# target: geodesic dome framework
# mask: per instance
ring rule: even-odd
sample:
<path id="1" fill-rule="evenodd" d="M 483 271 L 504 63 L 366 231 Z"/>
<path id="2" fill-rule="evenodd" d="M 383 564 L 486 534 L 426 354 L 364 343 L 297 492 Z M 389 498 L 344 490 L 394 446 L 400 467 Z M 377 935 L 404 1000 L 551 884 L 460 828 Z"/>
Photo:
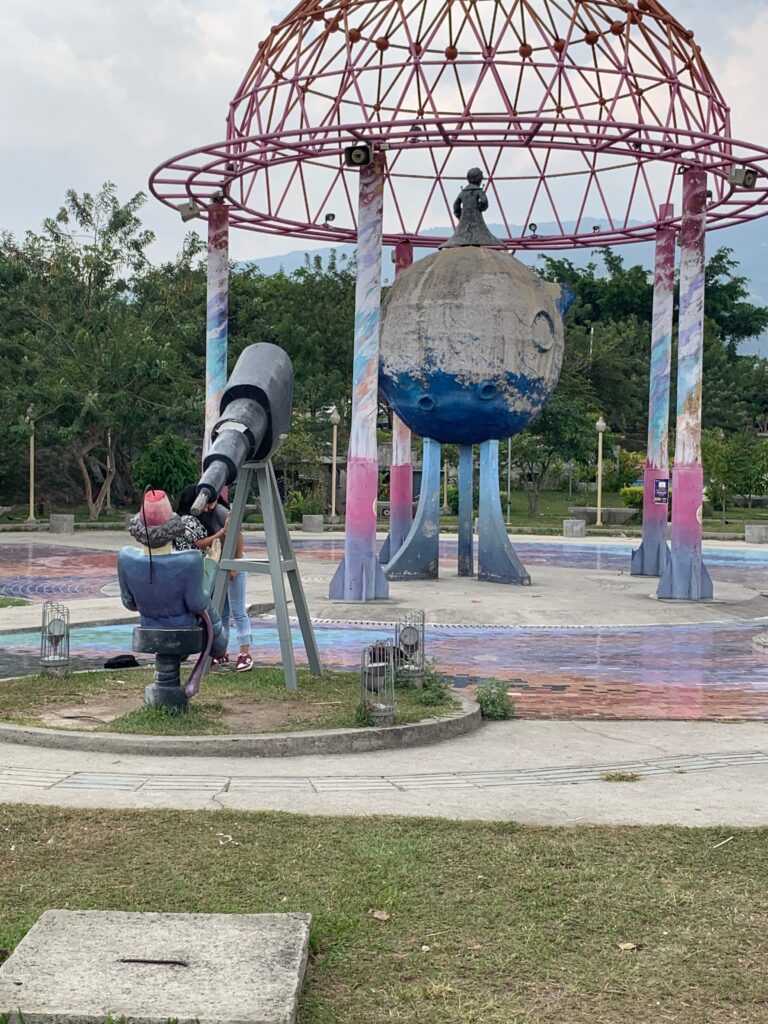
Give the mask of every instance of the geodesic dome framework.
<path id="1" fill-rule="evenodd" d="M 423 247 L 439 244 L 453 218 L 452 203 L 469 166 L 483 167 L 505 241 L 512 248 L 551 249 L 615 244 L 652 239 L 661 220 L 660 207 L 677 198 L 676 175 L 691 165 L 706 168 L 711 192 L 706 223 L 710 229 L 737 224 L 768 212 L 768 150 L 732 139 L 729 110 L 690 31 L 654 0 L 303 0 L 263 41 L 230 107 L 226 140 L 173 158 L 152 174 L 151 191 L 170 206 L 192 198 L 205 208 L 219 189 L 227 195 L 232 226 L 332 243 L 356 241 L 356 173 L 344 167 L 343 148 L 360 140 L 387 149 L 385 242 L 408 240 Z M 734 165 L 762 171 L 754 189 L 736 189 L 727 182 Z"/>

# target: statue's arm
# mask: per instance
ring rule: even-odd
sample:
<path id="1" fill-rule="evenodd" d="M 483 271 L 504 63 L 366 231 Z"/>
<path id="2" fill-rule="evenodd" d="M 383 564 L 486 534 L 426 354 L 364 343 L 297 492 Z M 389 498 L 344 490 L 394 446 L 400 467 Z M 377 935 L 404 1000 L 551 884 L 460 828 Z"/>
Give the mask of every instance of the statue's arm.
<path id="1" fill-rule="evenodd" d="M 487 211 L 489 207 L 489 201 L 485 192 L 480 189 L 477 194 L 477 201 L 478 209 L 483 213 Z"/>
<path id="2" fill-rule="evenodd" d="M 204 583 L 203 562 L 202 556 L 198 555 L 201 565 L 195 567 L 197 571 L 187 573 L 184 595 L 186 605 L 192 613 L 200 615 L 210 608 L 210 596 L 207 591 Z"/>
<path id="3" fill-rule="evenodd" d="M 139 611 L 124 573 L 123 566 L 120 559 L 118 557 L 118 578 L 121 600 L 125 608 L 132 611 Z"/>
<path id="4" fill-rule="evenodd" d="M 455 201 L 453 207 L 453 211 L 456 218 L 460 220 L 463 208 L 463 203 L 460 195 Z"/>

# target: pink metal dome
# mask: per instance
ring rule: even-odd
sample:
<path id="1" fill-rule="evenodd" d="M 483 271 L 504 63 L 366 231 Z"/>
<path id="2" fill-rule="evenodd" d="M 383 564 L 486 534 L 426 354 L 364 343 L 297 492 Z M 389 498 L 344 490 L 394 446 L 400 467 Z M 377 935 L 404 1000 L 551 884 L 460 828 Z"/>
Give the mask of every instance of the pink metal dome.
<path id="1" fill-rule="evenodd" d="M 709 176 L 708 228 L 724 227 L 768 214 L 768 150 L 731 139 L 730 114 L 693 35 L 654 0 L 383 0 L 303 0 L 263 41 L 230 107 L 226 140 L 172 158 L 153 173 L 150 184 L 155 195 L 169 206 L 193 198 L 205 209 L 219 189 L 227 193 L 232 226 L 332 243 L 356 241 L 356 174 L 344 168 L 343 148 L 360 140 L 388 150 L 384 240 L 433 247 L 445 236 L 434 228 L 453 224 L 452 203 L 470 165 L 485 169 L 492 206 L 490 220 L 502 223 L 500 234 L 511 248 L 555 249 L 651 240 L 661 220 L 660 207 L 677 199 L 676 175 L 689 166 L 705 167 Z M 733 166 L 746 166 L 760 172 L 754 189 L 734 188 L 727 181 Z"/>

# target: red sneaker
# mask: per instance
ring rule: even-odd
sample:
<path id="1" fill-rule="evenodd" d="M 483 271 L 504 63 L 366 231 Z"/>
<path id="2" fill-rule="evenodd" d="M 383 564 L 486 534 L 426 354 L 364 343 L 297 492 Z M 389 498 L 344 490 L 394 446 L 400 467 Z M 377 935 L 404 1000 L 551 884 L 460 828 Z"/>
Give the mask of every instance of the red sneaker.
<path id="1" fill-rule="evenodd" d="M 250 671 L 253 666 L 253 660 L 250 655 L 241 653 L 238 657 L 236 665 L 236 671 L 241 672 Z"/>

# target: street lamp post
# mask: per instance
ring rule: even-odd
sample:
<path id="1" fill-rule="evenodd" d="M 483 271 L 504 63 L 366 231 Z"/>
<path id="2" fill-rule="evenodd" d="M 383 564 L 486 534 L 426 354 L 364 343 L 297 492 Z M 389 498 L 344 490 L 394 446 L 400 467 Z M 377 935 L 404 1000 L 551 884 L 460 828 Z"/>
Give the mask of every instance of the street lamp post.
<path id="1" fill-rule="evenodd" d="M 30 428 L 29 441 L 29 511 L 27 523 L 33 526 L 37 521 L 35 515 L 35 427 L 34 405 L 30 405 L 27 410 L 26 418 Z"/>
<path id="2" fill-rule="evenodd" d="M 337 468 L 337 455 L 338 427 L 342 419 L 334 406 L 329 418 L 332 425 L 332 458 L 331 481 L 331 516 L 334 520 L 336 516 Z"/>
<path id="3" fill-rule="evenodd" d="M 598 453 L 597 476 L 597 507 L 596 526 L 602 526 L 602 489 L 603 467 L 603 437 L 604 433 L 607 428 L 607 424 L 601 416 L 598 420 L 595 426 L 598 433 Z"/>

